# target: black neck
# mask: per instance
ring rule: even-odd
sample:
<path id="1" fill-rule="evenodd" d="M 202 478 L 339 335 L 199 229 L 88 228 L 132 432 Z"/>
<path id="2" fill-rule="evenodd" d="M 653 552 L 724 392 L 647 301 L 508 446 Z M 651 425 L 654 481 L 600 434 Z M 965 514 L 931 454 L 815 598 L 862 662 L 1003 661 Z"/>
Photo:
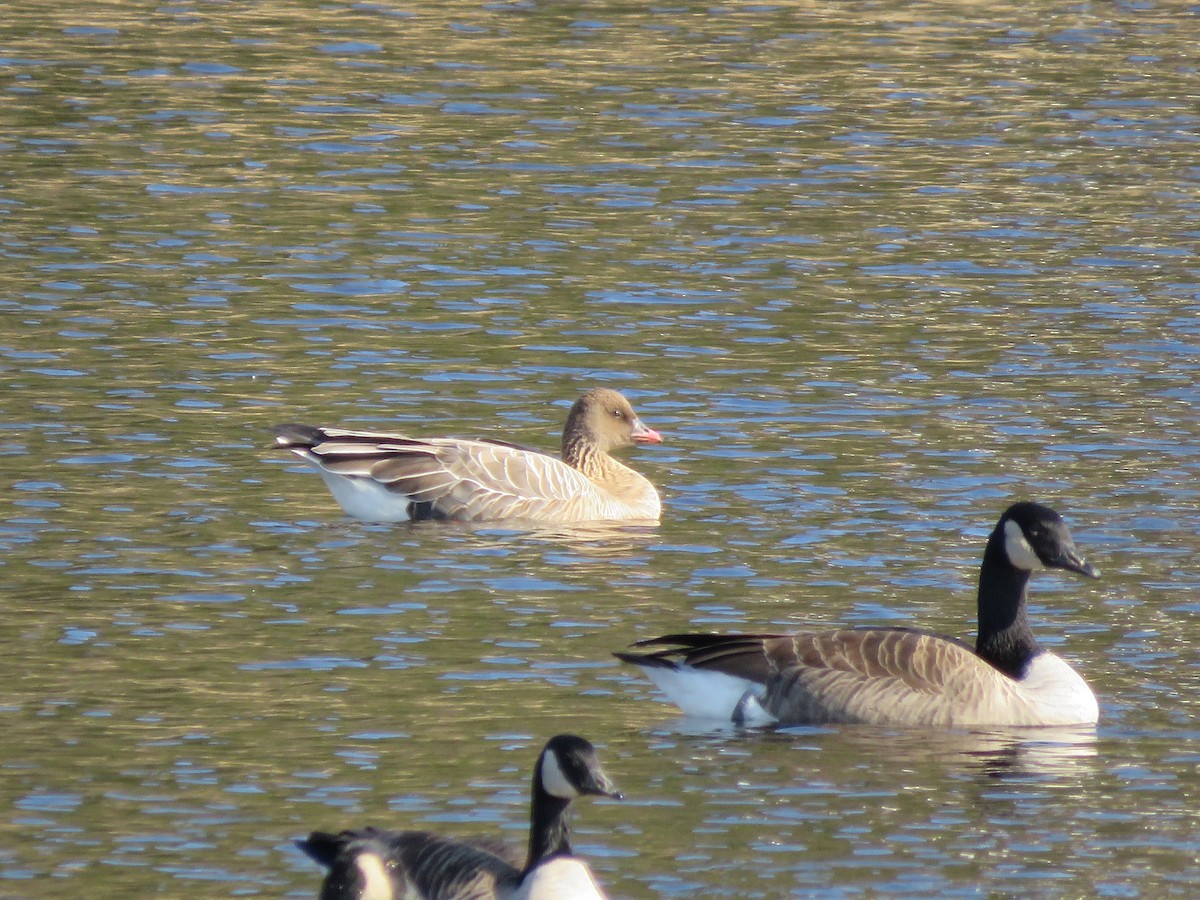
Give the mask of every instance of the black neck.
<path id="1" fill-rule="evenodd" d="M 524 872 L 528 872 L 549 857 L 572 854 L 568 822 L 566 813 L 571 801 L 550 795 L 540 784 L 541 761 L 535 774 L 532 794 L 529 851 Z"/>
<path id="2" fill-rule="evenodd" d="M 1041 650 L 1026 618 L 1026 588 L 1031 572 L 1012 566 L 1005 550 L 1005 536 L 1002 528 L 997 528 L 989 539 L 980 572 L 978 595 L 978 632 L 976 651 L 981 658 L 1011 677 L 1019 677 L 1030 659 Z"/>

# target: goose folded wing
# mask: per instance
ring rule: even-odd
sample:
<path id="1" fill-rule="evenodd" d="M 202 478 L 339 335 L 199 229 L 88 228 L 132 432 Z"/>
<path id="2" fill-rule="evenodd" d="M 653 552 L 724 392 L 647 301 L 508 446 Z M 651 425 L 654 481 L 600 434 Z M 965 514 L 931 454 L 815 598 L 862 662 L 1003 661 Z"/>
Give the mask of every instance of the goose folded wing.
<path id="1" fill-rule="evenodd" d="M 368 470 L 368 476 L 393 491 L 407 495 L 415 502 L 432 504 L 441 516 L 454 519 L 518 518 L 524 515 L 534 515 L 547 504 L 579 503 L 596 493 L 595 485 L 584 475 L 554 457 L 492 442 L 434 439 L 392 447 L 392 452 L 375 458 Z"/>
<path id="2" fill-rule="evenodd" d="M 765 683 L 768 709 L 784 721 L 856 721 L 942 724 L 953 722 L 966 710 L 976 709 L 984 699 L 1010 695 L 1013 682 L 979 658 L 969 646 L 958 640 L 903 628 L 872 628 L 800 633 L 763 640 L 762 649 L 772 675 Z"/>
<path id="3" fill-rule="evenodd" d="M 493 852 L 494 846 L 490 844 L 460 842 L 427 832 L 408 832 L 401 835 L 403 839 L 399 861 L 407 879 L 416 890 L 416 895 L 430 900 L 495 900 L 499 886 L 516 883 L 521 873 L 512 863 Z"/>

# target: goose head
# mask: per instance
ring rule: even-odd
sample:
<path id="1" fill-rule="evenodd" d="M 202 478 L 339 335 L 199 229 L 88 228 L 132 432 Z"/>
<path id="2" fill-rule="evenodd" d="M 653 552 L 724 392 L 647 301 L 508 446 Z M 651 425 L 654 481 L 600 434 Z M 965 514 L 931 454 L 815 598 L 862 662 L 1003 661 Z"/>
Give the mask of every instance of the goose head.
<path id="1" fill-rule="evenodd" d="M 588 741 L 575 735 L 562 734 L 549 739 L 537 761 L 533 776 L 529 851 L 523 877 L 529 874 L 546 860 L 558 856 L 570 856 L 572 851 L 566 814 L 572 800 L 584 795 L 605 796 L 621 800 L 621 795 L 599 765 L 595 749 Z"/>
<path id="2" fill-rule="evenodd" d="M 1026 587 L 1032 572 L 1050 569 L 1066 570 L 1088 577 L 1099 577 L 1099 571 L 1084 560 L 1075 545 L 1069 529 L 1057 512 L 1041 504 L 1023 500 L 1010 506 L 1000 518 L 988 541 L 979 576 L 977 653 L 997 669 L 1015 678 L 1023 677 L 1031 660 L 1042 651 L 1027 620 Z"/>
<path id="3" fill-rule="evenodd" d="M 593 745 L 582 737 L 563 733 L 549 740 L 541 753 L 535 769 L 535 793 L 540 789 L 551 796 L 567 802 L 585 795 L 605 796 L 614 799 L 622 799 L 622 795 L 601 768 Z"/>
<path id="4" fill-rule="evenodd" d="M 662 443 L 662 438 L 659 433 L 643 424 L 626 398 L 618 392 L 610 389 L 598 388 L 584 393 L 573 405 L 568 416 L 563 435 L 563 446 L 568 447 L 581 442 L 606 452 L 640 443 Z"/>
<path id="5" fill-rule="evenodd" d="M 1061 569 L 1097 579 L 1101 572 L 1084 559 L 1076 547 L 1069 529 L 1057 512 L 1043 505 L 1027 501 L 1012 504 L 1002 516 L 997 527 L 997 533 L 1002 538 L 1005 557 L 1014 568 L 1028 572 L 1044 569 Z"/>

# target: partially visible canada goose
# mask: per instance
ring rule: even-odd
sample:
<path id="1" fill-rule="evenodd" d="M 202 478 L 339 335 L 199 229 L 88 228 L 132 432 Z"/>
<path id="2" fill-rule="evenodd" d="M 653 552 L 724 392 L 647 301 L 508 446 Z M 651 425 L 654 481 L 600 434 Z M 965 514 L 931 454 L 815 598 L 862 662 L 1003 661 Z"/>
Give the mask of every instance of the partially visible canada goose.
<path id="1" fill-rule="evenodd" d="M 1096 698 L 1082 677 L 1061 658 L 1039 646 L 1026 617 L 1026 587 L 1032 570 L 1055 567 L 1095 578 L 1100 573 L 1081 557 L 1064 522 L 1056 512 L 1034 502 L 1021 502 L 1008 507 L 988 539 L 979 576 L 978 597 L 978 637 L 974 649 L 957 639 L 902 627 L 875 627 L 779 634 L 675 634 L 639 642 L 633 646 L 666 648 L 614 654 L 621 660 L 639 665 L 659 688 L 688 715 L 718 718 L 740 724 L 866 723 L 905 726 L 1031 726 L 1095 724 L 1099 716 Z"/>
<path id="2" fill-rule="evenodd" d="M 533 775 L 528 855 L 522 869 L 507 848 L 458 841 L 424 831 L 395 832 L 372 828 L 344 831 L 338 834 L 315 832 L 296 844 L 309 856 L 328 870 L 318 900 L 571 900 L 605 900 L 587 865 L 572 854 L 566 813 L 572 800 L 584 794 L 622 798 L 600 767 L 593 745 L 581 737 L 563 734 L 549 740 L 539 756 Z"/>
<path id="3" fill-rule="evenodd" d="M 661 435 L 643 424 L 626 398 L 614 390 L 599 388 L 586 392 L 572 406 L 562 435 L 562 459 L 498 440 L 443 438 L 418 439 L 403 435 L 353 431 L 293 424 L 275 427 L 275 446 L 294 452 L 317 469 L 340 505 L 352 517 L 379 522 L 436 519 L 462 521 L 521 519 L 550 523 L 608 520 L 658 520 L 661 509 L 658 493 L 647 479 L 610 456 L 610 451 L 640 443 L 661 443 Z"/>

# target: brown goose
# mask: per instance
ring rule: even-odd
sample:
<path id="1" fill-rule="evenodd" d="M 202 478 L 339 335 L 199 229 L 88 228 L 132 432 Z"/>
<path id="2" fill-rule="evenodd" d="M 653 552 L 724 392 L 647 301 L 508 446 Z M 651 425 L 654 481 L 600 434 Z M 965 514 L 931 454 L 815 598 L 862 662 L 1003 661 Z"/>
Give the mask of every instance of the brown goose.
<path id="1" fill-rule="evenodd" d="M 511 848 L 464 842 L 424 831 L 393 832 L 369 827 L 337 833 L 315 832 L 297 844 L 300 848 L 328 870 L 319 896 L 321 900 L 553 900 L 605 900 L 587 864 L 572 852 L 567 814 L 573 799 L 586 795 L 622 798 L 600 766 L 594 747 L 582 737 L 564 734 L 548 740 L 535 765 L 532 784 L 528 854 L 524 862 L 513 862 Z"/>
<path id="2" fill-rule="evenodd" d="M 522 519 L 548 523 L 563 523 L 605 520 L 658 520 L 661 508 L 658 493 L 646 478 L 614 459 L 609 452 L 636 443 L 660 443 L 662 436 L 642 423 L 625 397 L 614 390 L 599 388 L 584 393 L 571 408 L 562 436 L 562 459 L 497 440 L 444 438 L 417 439 L 406 436 L 289 424 L 275 427 L 275 446 L 292 451 L 316 468 L 347 515 L 370 521 L 383 522 L 433 519 L 463 521 Z"/>
<path id="3" fill-rule="evenodd" d="M 637 665 L 686 714 L 745 724 L 861 723 L 906 726 L 1016 726 L 1093 725 L 1098 719 L 1097 699 L 1085 681 L 1065 660 L 1039 646 L 1026 617 L 1026 586 L 1032 571 L 1054 567 L 1094 578 L 1100 574 L 1079 555 L 1066 525 L 1056 512 L 1039 504 L 1024 502 L 1011 505 L 999 520 L 986 545 L 978 585 L 978 638 L 974 648 L 959 640 L 909 628 L 862 628 L 775 634 L 680 634 L 639 642 L 640 652 L 618 652 L 617 658 Z"/>

